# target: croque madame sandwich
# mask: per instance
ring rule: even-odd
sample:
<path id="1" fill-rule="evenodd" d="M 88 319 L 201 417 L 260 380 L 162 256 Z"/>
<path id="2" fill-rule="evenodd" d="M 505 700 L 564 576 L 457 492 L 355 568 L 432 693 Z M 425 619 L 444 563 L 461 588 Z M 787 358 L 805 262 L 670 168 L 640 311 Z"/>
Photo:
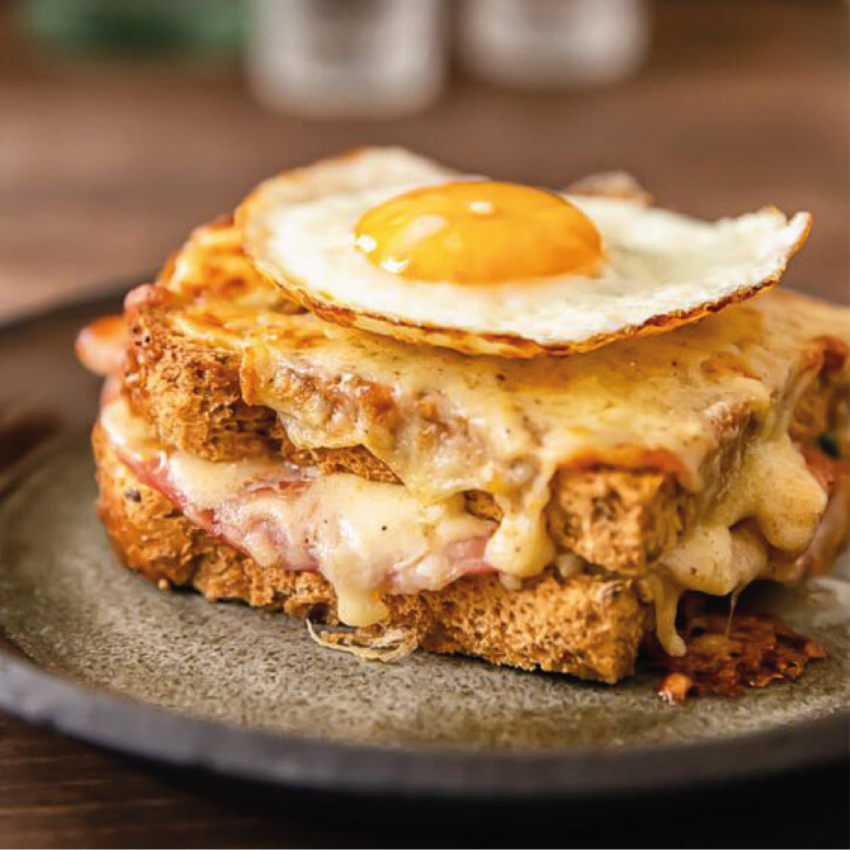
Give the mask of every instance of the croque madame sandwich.
<path id="1" fill-rule="evenodd" d="M 211 600 L 239 600 L 322 624 L 352 626 L 351 638 L 366 648 L 418 647 L 614 683 L 632 671 L 642 642 L 653 634 L 671 656 L 686 651 L 676 625 L 677 602 L 684 590 L 729 597 L 760 577 L 792 582 L 829 566 L 847 536 L 847 475 L 838 455 L 846 440 L 850 310 L 773 288 L 810 228 L 807 213 L 788 218 L 773 208 L 709 224 L 654 207 L 630 179 L 617 175 L 581 181 L 563 193 L 463 176 L 399 149 L 366 149 L 280 175 L 258 186 L 230 218 L 196 229 L 155 281 L 128 294 L 123 319 L 104 319 L 82 332 L 77 349 L 84 363 L 108 377 L 94 438 L 103 521 L 123 562 L 162 587 L 191 586 Z"/>

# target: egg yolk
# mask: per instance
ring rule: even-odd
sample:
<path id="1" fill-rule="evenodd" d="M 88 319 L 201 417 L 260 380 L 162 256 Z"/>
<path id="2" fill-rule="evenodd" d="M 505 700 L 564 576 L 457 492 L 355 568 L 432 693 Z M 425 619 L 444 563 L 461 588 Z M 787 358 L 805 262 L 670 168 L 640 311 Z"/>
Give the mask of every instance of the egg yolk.
<path id="1" fill-rule="evenodd" d="M 469 181 L 420 188 L 391 199 L 365 213 L 355 226 L 356 245 L 374 265 L 394 274 L 422 281 L 447 281 L 464 284 L 490 283 L 577 273 L 595 274 L 602 258 L 601 237 L 590 219 L 572 204 L 552 192 L 516 184 L 501 182 Z"/>

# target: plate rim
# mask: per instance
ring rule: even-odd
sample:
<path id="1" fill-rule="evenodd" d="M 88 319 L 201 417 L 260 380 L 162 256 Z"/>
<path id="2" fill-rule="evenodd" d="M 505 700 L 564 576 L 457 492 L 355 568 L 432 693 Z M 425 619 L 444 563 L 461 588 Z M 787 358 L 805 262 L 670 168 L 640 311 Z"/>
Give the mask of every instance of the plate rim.
<path id="1" fill-rule="evenodd" d="M 0 624 L 0 708 L 13 715 L 112 750 L 181 768 L 199 768 L 234 778 L 310 789 L 360 794 L 478 799 L 563 797 L 582 799 L 695 787 L 780 774 L 846 760 L 850 747 L 850 708 L 812 720 L 723 739 L 682 744 L 651 744 L 598 749 L 582 748 L 556 753 L 518 752 L 389 747 L 356 744 L 238 726 L 169 711 L 40 667 L 3 638 Z M 0 341 L 10 334 L 32 331 L 37 322 L 112 307 L 129 284 L 122 284 L 0 322 Z M 5 483 L 0 502 L 4 502 L 61 446 L 55 445 L 32 464 L 25 464 Z"/>
<path id="2" fill-rule="evenodd" d="M 317 790 L 351 793 L 476 799 L 565 797 L 583 799 L 686 788 L 750 779 L 826 765 L 846 757 L 850 746 L 850 713 L 843 711 L 802 723 L 718 740 L 681 744 L 643 745 L 602 749 L 582 748 L 560 753 L 465 751 L 442 748 L 398 748 L 356 744 L 242 727 L 174 712 L 43 669 L 27 659 L 16 658 L 0 646 L 0 709 L 108 749 L 181 768 L 199 768 L 231 778 Z"/>

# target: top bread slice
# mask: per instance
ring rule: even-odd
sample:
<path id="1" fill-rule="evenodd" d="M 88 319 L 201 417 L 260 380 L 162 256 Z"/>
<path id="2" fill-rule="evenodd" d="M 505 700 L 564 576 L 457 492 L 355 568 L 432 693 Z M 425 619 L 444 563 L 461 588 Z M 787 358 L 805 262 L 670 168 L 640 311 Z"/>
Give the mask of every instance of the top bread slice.
<path id="1" fill-rule="evenodd" d="M 154 427 L 162 443 L 214 461 L 273 454 L 330 471 L 347 471 L 373 481 L 398 482 L 397 469 L 356 438 L 358 426 L 391 435 L 401 415 L 397 396 L 364 366 L 362 376 L 348 363 L 343 376 L 319 365 L 325 348 L 323 323 L 294 305 L 259 274 L 242 252 L 240 233 L 229 218 L 197 229 L 154 284 L 141 287 L 127 297 L 125 316 L 131 339 L 123 385 L 133 409 Z M 639 574 L 694 526 L 706 507 L 706 496 L 684 479 L 678 457 L 668 452 L 629 451 L 627 446 L 604 457 L 586 453 L 559 467 L 552 478 L 545 522 L 558 548 L 611 571 Z M 848 350 L 843 331 L 845 312 L 790 293 L 775 291 L 704 321 L 718 323 L 736 318 L 742 334 L 751 333 L 770 356 L 770 333 L 795 331 L 797 339 L 776 346 L 776 356 L 788 360 L 784 385 L 770 388 L 769 406 L 790 405 L 792 438 L 805 442 L 835 427 L 846 411 Z M 719 406 L 713 413 L 710 445 L 703 446 L 697 465 L 715 497 L 733 484 L 748 446 L 757 437 L 756 410 L 749 404 Z M 749 365 L 722 350 L 701 364 L 722 391 L 724 382 L 734 382 Z M 269 391 L 246 362 L 275 347 L 277 360 L 275 392 L 277 411 L 262 402 Z M 418 411 L 432 427 L 435 453 L 449 428 L 466 427 L 425 398 Z M 290 429 L 304 411 L 315 414 L 318 409 L 328 424 L 327 441 L 294 439 Z M 470 512 L 499 520 L 503 510 L 492 494 L 473 487 L 464 492 Z M 354 405 L 359 422 L 350 425 L 350 440 L 331 432 L 334 412 Z M 383 340 L 377 346 L 402 346 L 404 357 L 428 358 L 431 353 Z M 782 323 L 801 314 L 813 320 L 796 330 Z M 353 332 L 359 346 L 373 339 L 367 333 Z M 265 328 L 267 344 L 257 343 L 256 328 Z"/>

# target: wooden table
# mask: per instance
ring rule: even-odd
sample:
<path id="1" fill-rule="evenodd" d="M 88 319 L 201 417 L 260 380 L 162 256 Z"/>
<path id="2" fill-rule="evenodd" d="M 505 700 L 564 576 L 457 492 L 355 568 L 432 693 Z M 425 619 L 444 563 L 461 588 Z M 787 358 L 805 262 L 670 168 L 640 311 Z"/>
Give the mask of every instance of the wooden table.
<path id="1" fill-rule="evenodd" d="M 787 276 L 792 285 L 838 300 L 847 300 L 850 148 L 848 141 L 848 25 L 846 4 L 824 0 L 719 0 L 709 3 L 668 0 L 657 4 L 655 48 L 642 74 L 617 89 L 561 95 L 520 95 L 459 78 L 433 110 L 394 122 L 315 122 L 265 111 L 247 98 L 235 75 L 174 66 L 107 65 L 38 58 L 14 36 L 14 22 L 0 0 L 0 318 L 154 269 L 193 225 L 230 208 L 255 181 L 272 171 L 365 142 L 400 143 L 465 168 L 525 181 L 559 185 L 589 171 L 617 167 L 636 173 L 662 202 L 699 215 L 716 216 L 774 203 L 786 210 L 811 209 L 817 218 L 813 237 Z M 0 846 L 392 844 L 411 842 L 545 841 L 584 843 L 794 842 L 847 843 L 847 773 L 834 771 L 735 791 L 736 802 L 714 796 L 712 805 L 647 803 L 652 818 L 601 817 L 596 828 L 573 831 L 553 817 L 555 808 L 506 823 L 485 812 L 453 812 L 451 825 L 427 812 L 400 824 L 383 809 L 289 793 L 264 795 L 125 761 L 0 715 Z"/>

